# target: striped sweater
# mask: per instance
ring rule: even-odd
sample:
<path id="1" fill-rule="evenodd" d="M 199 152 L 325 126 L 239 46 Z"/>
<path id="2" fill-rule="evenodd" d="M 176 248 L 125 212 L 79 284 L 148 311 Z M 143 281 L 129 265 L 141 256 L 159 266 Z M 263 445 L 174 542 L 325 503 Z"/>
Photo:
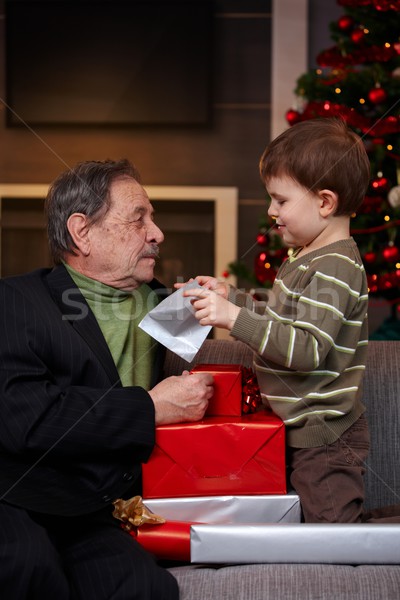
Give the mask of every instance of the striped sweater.
<path id="1" fill-rule="evenodd" d="M 285 261 L 279 269 L 267 302 L 258 304 L 247 294 L 231 288 L 229 299 L 242 308 L 231 332 L 232 336 L 246 343 L 255 350 L 254 363 L 263 400 L 284 422 L 287 428 L 287 444 L 294 447 L 312 447 L 333 443 L 365 410 L 361 402 L 362 382 L 365 369 L 368 338 L 367 312 L 368 294 L 366 274 L 354 239 L 350 238 L 329 245 L 292 260 Z"/>

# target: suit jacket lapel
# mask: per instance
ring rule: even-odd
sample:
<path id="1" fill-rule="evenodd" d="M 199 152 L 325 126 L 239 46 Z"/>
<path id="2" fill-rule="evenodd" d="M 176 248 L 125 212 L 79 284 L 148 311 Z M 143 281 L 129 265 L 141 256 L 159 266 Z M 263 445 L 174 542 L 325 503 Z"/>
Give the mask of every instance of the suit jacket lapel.
<path id="1" fill-rule="evenodd" d="M 151 388 L 153 387 L 164 378 L 164 374 L 163 370 L 164 366 L 166 351 L 166 347 L 158 343 L 157 344 L 157 348 L 155 353 L 152 374 L 152 378 L 150 386 Z M 166 298 L 169 294 L 169 290 L 157 280 L 153 279 L 149 284 L 150 288 L 157 293 L 160 302 Z"/>
<path id="2" fill-rule="evenodd" d="M 69 275 L 65 267 L 61 265 L 54 268 L 50 273 L 48 277 L 48 283 L 50 291 L 54 300 L 61 310 L 63 319 L 70 322 L 74 328 L 90 347 L 99 361 L 100 361 L 112 384 L 116 384 L 121 385 L 120 378 L 110 351 L 95 317 L 93 313 L 90 309 L 85 299 Z"/>

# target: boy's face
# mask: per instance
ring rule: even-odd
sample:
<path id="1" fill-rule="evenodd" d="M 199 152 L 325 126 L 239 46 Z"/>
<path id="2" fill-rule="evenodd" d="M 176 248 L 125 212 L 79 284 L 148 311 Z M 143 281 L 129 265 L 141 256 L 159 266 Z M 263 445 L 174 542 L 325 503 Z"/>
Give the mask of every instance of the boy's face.
<path id="1" fill-rule="evenodd" d="M 324 230 L 326 226 L 326 221 L 320 213 L 321 205 L 321 199 L 319 195 L 310 191 L 303 187 L 290 177 L 284 176 L 280 177 L 272 177 L 267 181 L 266 188 L 268 193 L 271 198 L 271 202 L 268 211 L 268 215 L 276 220 L 276 226 L 286 244 L 292 247 L 302 247 L 307 246 L 316 239 Z"/>

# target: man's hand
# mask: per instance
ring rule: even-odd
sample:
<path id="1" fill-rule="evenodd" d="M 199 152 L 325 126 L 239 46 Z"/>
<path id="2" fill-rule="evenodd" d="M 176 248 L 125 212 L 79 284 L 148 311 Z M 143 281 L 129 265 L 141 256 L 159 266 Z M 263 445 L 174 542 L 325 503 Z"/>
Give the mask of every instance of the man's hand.
<path id="1" fill-rule="evenodd" d="M 156 425 L 168 424 L 188 421 L 191 422 L 202 419 L 208 406 L 208 402 L 213 394 L 213 376 L 207 373 L 202 373 L 190 374 L 187 370 L 180 376 L 171 376 L 162 381 L 153 388 L 149 393 L 154 403 L 155 409 L 155 417 Z"/>

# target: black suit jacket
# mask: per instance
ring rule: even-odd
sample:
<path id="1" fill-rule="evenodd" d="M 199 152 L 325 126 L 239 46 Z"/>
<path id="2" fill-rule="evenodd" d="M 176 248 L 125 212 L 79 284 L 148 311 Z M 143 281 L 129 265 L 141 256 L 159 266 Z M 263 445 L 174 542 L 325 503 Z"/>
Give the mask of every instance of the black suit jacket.
<path id="1" fill-rule="evenodd" d="M 149 459 L 155 440 L 154 405 L 148 393 L 140 387 L 122 387 L 113 359 L 96 320 L 87 303 L 63 266 L 51 270 L 43 269 L 21 276 L 0 280 L 0 500 L 48 514 L 75 515 L 96 511 L 117 498 L 140 493 L 141 463 Z M 160 375 L 163 348 L 157 345 L 154 384 Z M 164 295 L 165 289 L 155 280 L 150 285 Z"/>

